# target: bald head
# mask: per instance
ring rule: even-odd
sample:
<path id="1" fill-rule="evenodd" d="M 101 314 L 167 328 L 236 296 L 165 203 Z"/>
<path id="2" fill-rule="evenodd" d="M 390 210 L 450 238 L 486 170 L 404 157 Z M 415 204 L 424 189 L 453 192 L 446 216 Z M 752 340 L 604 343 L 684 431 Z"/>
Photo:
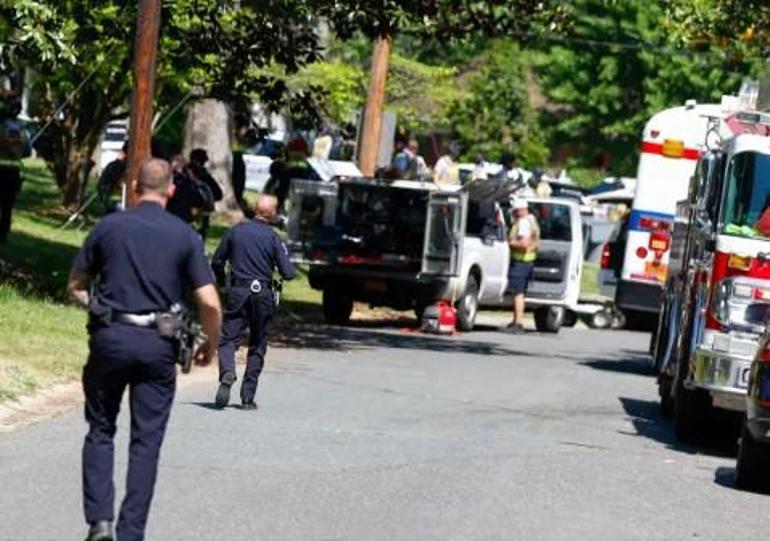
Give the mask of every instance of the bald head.
<path id="1" fill-rule="evenodd" d="M 270 195 L 261 195 L 258 199 L 254 207 L 254 211 L 257 217 L 270 222 L 277 214 L 277 198 Z"/>
<path id="2" fill-rule="evenodd" d="M 167 161 L 155 158 L 152 158 L 144 162 L 140 170 L 138 188 L 141 194 L 153 193 L 163 195 L 167 194 L 171 180 L 171 168 Z"/>

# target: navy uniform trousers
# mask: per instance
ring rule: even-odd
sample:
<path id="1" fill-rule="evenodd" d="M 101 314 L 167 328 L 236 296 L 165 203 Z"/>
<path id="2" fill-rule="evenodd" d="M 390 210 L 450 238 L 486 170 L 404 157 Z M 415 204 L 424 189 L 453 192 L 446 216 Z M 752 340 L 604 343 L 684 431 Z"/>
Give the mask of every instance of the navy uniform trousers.
<path id="1" fill-rule="evenodd" d="M 242 402 L 253 402 L 256 394 L 259 377 L 263 368 L 267 345 L 269 327 L 274 313 L 274 297 L 272 291 L 265 286 L 259 294 L 253 293 L 246 287 L 230 287 L 223 317 L 222 332 L 218 351 L 220 378 L 226 373 L 236 374 L 235 353 L 247 329 L 249 333 L 247 364 L 240 392 Z"/>
<path id="2" fill-rule="evenodd" d="M 160 337 L 155 329 L 141 328 L 118 324 L 94 330 L 90 339 L 90 354 L 82 376 L 86 400 L 85 414 L 89 427 L 83 449 L 84 512 L 87 521 L 113 520 L 115 491 L 113 482 L 114 448 L 113 440 L 116 430 L 116 421 L 125 389 L 129 388 L 129 400 L 131 419 L 129 456 L 125 498 L 122 504 L 117 525 L 117 540 L 122 541 L 142 540 L 156 480 L 158 459 L 175 393 L 176 368 L 174 363 L 177 346 L 172 340 Z"/>
<path id="3" fill-rule="evenodd" d="M 11 218 L 17 195 L 20 189 L 22 183 L 20 169 L 18 166 L 4 164 L 0 166 L 0 241 L 5 241 L 11 227 Z"/>

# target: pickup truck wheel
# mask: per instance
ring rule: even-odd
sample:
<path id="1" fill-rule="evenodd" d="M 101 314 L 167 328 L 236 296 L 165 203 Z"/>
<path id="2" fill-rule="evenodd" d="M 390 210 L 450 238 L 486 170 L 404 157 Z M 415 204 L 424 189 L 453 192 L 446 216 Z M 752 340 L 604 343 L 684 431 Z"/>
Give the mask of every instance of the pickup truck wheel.
<path id="1" fill-rule="evenodd" d="M 612 312 L 608 309 L 601 309 L 588 317 L 586 322 L 589 327 L 595 329 L 605 329 L 609 328 L 612 324 L 613 316 Z"/>
<path id="2" fill-rule="evenodd" d="M 352 298 L 342 293 L 338 290 L 332 290 L 324 289 L 322 297 L 322 307 L 325 320 L 329 323 L 340 325 L 345 325 L 349 323 L 353 308 L 354 302 Z"/>
<path id="3" fill-rule="evenodd" d="M 735 484 L 738 489 L 762 492 L 770 492 L 770 448 L 755 441 L 744 422 L 741 435 L 736 466 L 736 475 Z"/>
<path id="4" fill-rule="evenodd" d="M 428 305 L 423 303 L 416 303 L 414 307 L 414 312 L 417 320 L 419 324 L 421 324 L 423 315 Z"/>
<path id="5" fill-rule="evenodd" d="M 469 277 L 464 291 L 456 305 L 457 311 L 457 321 L 456 326 L 459 331 L 468 332 L 472 330 L 475 324 L 475 320 L 478 312 L 479 302 L 479 286 L 477 278 L 472 275 Z"/>
<path id="6" fill-rule="evenodd" d="M 545 306 L 536 309 L 534 315 L 535 323 L 537 331 L 551 333 L 558 333 L 562 325 L 564 318 L 565 308 L 560 306 Z"/>

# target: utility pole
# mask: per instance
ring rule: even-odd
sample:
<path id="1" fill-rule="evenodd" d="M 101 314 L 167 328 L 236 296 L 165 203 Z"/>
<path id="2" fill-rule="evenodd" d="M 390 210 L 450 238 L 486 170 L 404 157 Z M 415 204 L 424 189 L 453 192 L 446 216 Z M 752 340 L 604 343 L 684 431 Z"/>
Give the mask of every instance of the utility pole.
<path id="1" fill-rule="evenodd" d="M 126 202 L 128 207 L 135 205 L 134 184 L 138 178 L 139 171 L 144 160 L 149 156 L 151 147 L 153 106 L 155 71 L 161 15 L 161 0 L 138 0 L 138 5 L 133 73 L 134 85 L 130 112 L 129 143 L 127 165 L 124 180 L 126 192 Z"/>
<path id="2" fill-rule="evenodd" d="M 371 78 L 363 122 L 361 128 L 359 156 L 359 167 L 365 176 L 374 176 L 379 146 L 383 110 L 385 99 L 387 75 L 392 42 L 392 36 L 385 34 L 379 36 L 375 45 L 371 71 Z"/>

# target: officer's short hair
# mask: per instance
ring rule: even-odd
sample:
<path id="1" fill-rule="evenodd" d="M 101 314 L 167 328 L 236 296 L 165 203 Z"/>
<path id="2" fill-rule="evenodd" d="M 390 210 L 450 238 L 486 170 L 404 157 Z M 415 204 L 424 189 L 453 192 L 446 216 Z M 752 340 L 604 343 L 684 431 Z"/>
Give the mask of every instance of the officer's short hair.
<path id="1" fill-rule="evenodd" d="M 276 196 L 261 194 L 254 205 L 254 212 L 257 216 L 270 217 L 276 213 L 277 209 L 277 200 Z"/>
<path id="2" fill-rule="evenodd" d="M 167 193 L 171 179 L 171 169 L 169 163 L 164 160 L 156 158 L 151 158 L 144 162 L 141 168 L 139 176 L 139 187 L 142 192 L 148 191 L 152 192 Z"/>

